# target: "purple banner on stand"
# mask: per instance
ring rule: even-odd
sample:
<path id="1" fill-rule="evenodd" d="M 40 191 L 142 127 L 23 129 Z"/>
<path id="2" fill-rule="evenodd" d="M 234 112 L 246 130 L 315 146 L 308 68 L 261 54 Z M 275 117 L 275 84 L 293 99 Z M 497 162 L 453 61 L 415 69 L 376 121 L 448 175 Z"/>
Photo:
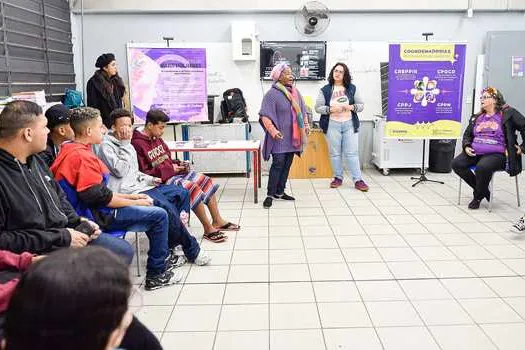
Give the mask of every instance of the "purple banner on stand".
<path id="1" fill-rule="evenodd" d="M 191 122 L 208 120 L 207 101 L 207 89 L 206 50 L 202 48 L 154 48 L 128 47 L 128 65 L 131 103 L 136 121 L 144 123 L 146 114 L 151 109 L 162 109 L 168 114 L 171 122 Z"/>
<path id="2" fill-rule="evenodd" d="M 459 138 L 461 130 L 461 119 L 466 48 L 466 44 L 434 43 L 408 43 L 404 44 L 391 44 L 389 50 L 388 110 L 385 136 L 399 138 Z"/>

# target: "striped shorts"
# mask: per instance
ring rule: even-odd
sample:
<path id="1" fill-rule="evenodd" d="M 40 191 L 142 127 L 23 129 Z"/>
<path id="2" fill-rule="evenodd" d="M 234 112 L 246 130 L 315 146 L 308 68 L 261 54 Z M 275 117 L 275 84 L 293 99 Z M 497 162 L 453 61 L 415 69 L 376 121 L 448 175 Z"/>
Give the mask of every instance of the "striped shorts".
<path id="1" fill-rule="evenodd" d="M 190 171 L 188 174 L 175 176 L 167 180 L 165 184 L 173 184 L 184 187 L 190 194 L 190 205 L 192 210 L 202 202 L 207 205 L 210 199 L 219 188 L 219 184 L 213 184 L 212 179 L 204 174 L 193 171 Z"/>

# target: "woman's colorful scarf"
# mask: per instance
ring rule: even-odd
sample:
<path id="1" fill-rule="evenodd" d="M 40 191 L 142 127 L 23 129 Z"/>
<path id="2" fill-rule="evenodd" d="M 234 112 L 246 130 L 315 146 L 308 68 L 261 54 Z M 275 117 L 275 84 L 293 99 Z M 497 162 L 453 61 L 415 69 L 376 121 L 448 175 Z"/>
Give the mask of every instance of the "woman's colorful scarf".
<path id="1" fill-rule="evenodd" d="M 292 146 L 299 148 L 302 144 L 304 129 L 304 121 L 303 116 L 300 105 L 299 99 L 300 99 L 298 91 L 295 87 L 287 88 L 281 82 L 276 82 L 275 85 L 288 99 L 291 103 L 292 119 Z"/>

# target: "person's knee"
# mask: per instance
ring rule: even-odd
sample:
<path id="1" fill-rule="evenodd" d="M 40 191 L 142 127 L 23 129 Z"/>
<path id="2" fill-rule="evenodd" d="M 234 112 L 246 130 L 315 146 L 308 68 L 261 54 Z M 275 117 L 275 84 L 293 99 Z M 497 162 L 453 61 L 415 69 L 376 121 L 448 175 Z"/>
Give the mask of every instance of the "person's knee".
<path id="1" fill-rule="evenodd" d="M 478 164 L 476 167 L 475 171 L 476 175 L 491 176 L 492 176 L 495 171 L 493 168 L 494 167 L 490 167 L 484 164 Z"/>
<path id="2" fill-rule="evenodd" d="M 451 166 L 454 171 L 455 172 L 457 173 L 466 168 L 464 164 L 459 160 L 459 156 L 457 157 L 455 157 L 452 161 Z"/>

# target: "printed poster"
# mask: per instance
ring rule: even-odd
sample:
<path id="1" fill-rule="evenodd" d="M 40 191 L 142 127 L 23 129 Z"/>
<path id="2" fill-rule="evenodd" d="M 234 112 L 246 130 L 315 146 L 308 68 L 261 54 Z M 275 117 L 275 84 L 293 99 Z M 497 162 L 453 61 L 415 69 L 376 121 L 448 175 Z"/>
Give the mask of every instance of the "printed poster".
<path id="1" fill-rule="evenodd" d="M 151 109 L 163 109 L 170 118 L 170 122 L 195 122 L 208 120 L 207 101 L 207 85 L 206 52 L 205 48 L 162 48 L 128 47 L 128 67 L 131 103 L 134 115 L 137 123 L 144 123 L 147 111 Z"/>
<path id="2" fill-rule="evenodd" d="M 402 43 L 404 44 L 390 44 L 389 52 L 388 109 L 385 136 L 390 138 L 447 139 L 459 138 L 461 134 L 461 118 L 466 48 L 466 44 L 442 43 Z"/>
<path id="3" fill-rule="evenodd" d="M 525 69 L 525 58 L 522 56 L 512 56 L 512 77 L 524 77 Z"/>

